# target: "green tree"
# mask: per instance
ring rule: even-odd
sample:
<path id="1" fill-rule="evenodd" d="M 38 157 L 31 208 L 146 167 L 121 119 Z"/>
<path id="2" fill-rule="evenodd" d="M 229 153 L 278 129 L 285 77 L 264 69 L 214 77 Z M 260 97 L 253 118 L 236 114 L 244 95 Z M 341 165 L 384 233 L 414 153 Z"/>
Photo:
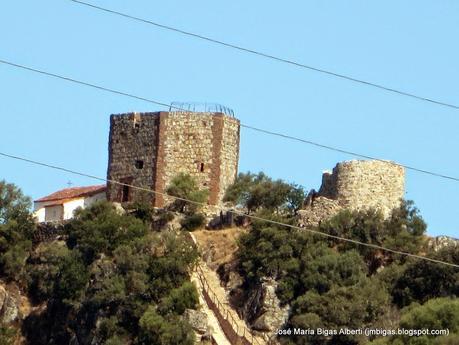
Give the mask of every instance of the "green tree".
<path id="1" fill-rule="evenodd" d="M 292 304 L 292 311 L 291 326 L 306 329 L 311 328 L 315 329 L 319 327 L 323 329 L 334 330 L 338 330 L 346 328 L 351 329 L 359 329 L 372 326 L 378 319 L 382 318 L 386 311 L 390 301 L 390 297 L 386 290 L 382 289 L 380 285 L 375 281 L 364 277 L 358 284 L 346 286 L 340 286 L 336 283 L 325 294 L 320 294 L 312 290 L 307 292 L 296 299 Z M 295 343 L 302 344 L 305 339 L 307 344 L 359 344 L 365 342 L 365 337 L 338 335 L 327 337 L 316 335 L 304 339 L 296 338 Z"/>
<path id="2" fill-rule="evenodd" d="M 190 282 L 186 282 L 178 288 L 171 290 L 168 296 L 162 299 L 159 309 L 163 314 L 174 313 L 179 315 L 183 314 L 186 309 L 195 309 L 199 304 L 199 300 L 198 293 L 194 284 Z"/>
<path id="3" fill-rule="evenodd" d="M 130 242 L 147 234 L 148 230 L 148 226 L 141 220 L 133 216 L 120 214 L 113 205 L 107 202 L 101 202 L 94 204 L 91 208 L 76 210 L 74 219 L 66 225 L 66 231 L 68 235 L 68 244 L 70 248 L 76 248 L 82 253 L 86 263 L 91 263 L 98 255 L 103 254 L 109 255 L 119 246 Z"/>
<path id="4" fill-rule="evenodd" d="M 395 303 L 401 307 L 406 306 L 413 302 L 418 302 L 423 303 L 432 298 L 454 296 L 459 296 L 459 273 L 457 268 L 424 260 L 411 260 L 403 271 L 393 285 L 392 293 Z M 447 247 L 437 252 L 427 253 L 430 258 L 455 264 L 459 264 L 459 247 Z"/>
<path id="5" fill-rule="evenodd" d="M 371 209 L 363 211 L 354 211 L 344 210 L 331 219 L 321 223 L 319 227 L 319 231 L 335 236 L 351 239 L 361 242 L 385 247 L 404 252 L 408 252 L 416 254 L 420 252 L 424 244 L 424 234 L 426 229 L 426 225 L 411 202 L 405 202 L 397 209 L 392 214 L 390 218 L 384 219 L 381 213 L 375 210 Z M 389 252 L 336 239 L 329 239 L 330 244 L 342 252 L 352 249 L 357 250 L 364 258 L 372 274 L 381 266 L 386 266 L 391 262 L 395 260 L 399 260 L 403 263 L 406 258 Z"/>
<path id="6" fill-rule="evenodd" d="M 154 299 L 158 301 L 169 293 L 173 289 L 177 288 L 182 285 L 185 281 L 189 280 L 189 273 L 191 269 L 195 264 L 198 257 L 198 253 L 196 247 L 186 240 L 184 235 L 177 236 L 168 235 L 163 238 L 165 242 L 163 247 L 159 250 L 157 254 L 151 258 L 147 272 L 149 276 L 149 290 Z"/>
<path id="7" fill-rule="evenodd" d="M 41 243 L 35 250 L 29 259 L 26 267 L 28 282 L 28 288 L 29 294 L 33 299 L 36 304 L 52 297 L 55 283 L 61 267 L 62 262 L 70 253 L 69 249 L 64 245 L 52 243 Z"/>
<path id="8" fill-rule="evenodd" d="M 30 198 L 24 196 L 21 190 L 13 184 L 8 184 L 3 179 L 0 183 L 0 276 L 5 276 L 9 279 L 18 280 L 22 280 L 25 263 L 32 245 L 31 241 L 33 232 L 36 228 L 29 210 L 30 206 Z"/>
<path id="9" fill-rule="evenodd" d="M 179 198 L 174 200 L 172 207 L 176 210 L 183 213 L 193 214 L 200 208 L 200 204 L 205 203 L 207 199 L 209 194 L 208 190 L 204 189 L 200 189 L 195 179 L 191 176 L 187 174 L 181 173 L 172 179 L 171 184 L 166 188 L 166 193 L 172 196 Z M 193 202 L 184 201 L 189 200 Z"/>
<path id="10" fill-rule="evenodd" d="M 164 345 L 193 345 L 195 342 L 195 337 L 190 325 L 176 317 L 166 318 L 157 313 L 154 306 L 150 306 L 139 320 L 140 332 L 138 344 L 147 345 L 151 344 Z"/>
<path id="11" fill-rule="evenodd" d="M 422 305 L 414 303 L 402 310 L 402 316 L 400 322 L 400 327 L 409 330 L 420 330 L 424 329 L 433 330 L 449 330 L 449 336 L 443 336 L 423 335 L 418 337 L 414 336 L 395 336 L 387 343 L 398 343 L 404 345 L 441 345 L 456 344 L 459 337 L 459 300 L 448 298 L 436 298 L 428 301 Z"/>
<path id="12" fill-rule="evenodd" d="M 23 194 L 21 190 L 15 184 L 8 183 L 4 180 L 0 180 L 0 224 L 4 224 L 11 220 L 16 220 L 26 218 L 30 216 L 31 199 Z"/>
<path id="13" fill-rule="evenodd" d="M 304 202 L 305 196 L 305 192 L 303 188 L 295 184 L 290 184 L 280 180 L 273 180 L 262 172 L 257 174 L 247 173 L 240 173 L 235 181 L 227 190 L 225 194 L 224 201 L 245 207 L 249 213 L 262 209 L 266 209 L 271 211 L 295 214 L 300 209 Z"/>
<path id="14" fill-rule="evenodd" d="M 80 254 L 76 251 L 70 251 L 68 255 L 64 256 L 60 263 L 60 268 L 56 278 L 56 282 L 54 286 L 54 294 L 62 301 L 67 303 L 78 302 L 85 288 L 89 278 L 89 273 Z"/>

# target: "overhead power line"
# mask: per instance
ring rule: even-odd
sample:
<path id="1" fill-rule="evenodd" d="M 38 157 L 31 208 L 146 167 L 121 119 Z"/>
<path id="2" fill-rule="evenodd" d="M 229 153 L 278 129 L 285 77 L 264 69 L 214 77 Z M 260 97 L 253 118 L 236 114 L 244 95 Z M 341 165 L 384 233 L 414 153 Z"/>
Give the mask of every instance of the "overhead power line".
<path id="1" fill-rule="evenodd" d="M 205 41 L 222 46 L 258 56 L 297 67 L 313 71 L 333 77 L 345 80 L 375 88 L 388 92 L 408 97 L 433 104 L 458 110 L 459 109 L 459 105 L 454 104 L 441 101 L 431 98 L 425 97 L 386 86 L 350 76 L 305 64 L 296 61 L 266 53 L 234 44 L 223 41 L 206 36 L 181 29 L 128 14 L 92 4 L 87 2 L 76 0 L 68 0 L 70 1 L 94 9 L 115 15 L 123 17 L 127 19 L 147 24 L 163 29 Z"/>
<path id="2" fill-rule="evenodd" d="M 393 164 L 404 168 L 410 170 L 428 175 L 459 182 L 459 178 L 431 171 L 389 161 L 374 157 L 323 144 L 309 140 L 281 133 L 259 128 L 241 123 L 241 127 L 266 134 L 275 136 L 332 151 L 341 153 L 356 157 L 375 160 Z M 162 102 L 130 93 L 113 89 L 108 87 L 95 84 L 50 72 L 0 59 L 0 63 L 3 64 L 39 74 L 96 89 L 110 93 L 123 96 L 180 111 L 188 112 L 188 110 Z"/>
<path id="3" fill-rule="evenodd" d="M 302 231 L 306 231 L 311 233 L 317 235 L 338 240 L 389 252 L 400 255 L 428 261 L 453 267 L 459 268 L 459 265 L 452 263 L 423 256 L 397 250 L 392 249 L 377 245 L 337 236 L 325 233 L 308 228 L 303 228 L 289 224 L 276 221 L 253 215 L 247 214 L 244 212 L 225 207 L 214 205 L 209 205 L 206 203 L 199 202 L 175 196 L 152 189 L 137 186 L 130 184 L 124 183 L 114 180 L 104 178 L 78 171 L 52 164 L 42 162 L 15 155 L 9 154 L 4 152 L 0 152 L 0 156 L 29 163 L 40 166 L 57 170 L 76 175 L 123 186 L 127 186 L 134 189 L 147 192 L 156 195 L 166 196 L 175 200 L 179 200 L 185 202 L 200 206 L 210 206 L 219 211 L 229 212 L 256 220 L 261 221 Z"/>

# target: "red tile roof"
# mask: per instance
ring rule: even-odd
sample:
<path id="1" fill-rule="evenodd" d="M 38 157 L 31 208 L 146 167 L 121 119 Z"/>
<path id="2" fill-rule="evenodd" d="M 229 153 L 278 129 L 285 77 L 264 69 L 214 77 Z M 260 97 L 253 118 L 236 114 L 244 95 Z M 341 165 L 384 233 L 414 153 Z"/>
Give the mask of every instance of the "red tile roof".
<path id="1" fill-rule="evenodd" d="M 90 196 L 106 191 L 106 185 L 94 185 L 96 186 L 76 187 L 68 188 L 60 190 L 49 195 L 36 200 L 34 201 L 36 202 L 57 201 L 55 200 L 72 199 L 86 196 Z"/>

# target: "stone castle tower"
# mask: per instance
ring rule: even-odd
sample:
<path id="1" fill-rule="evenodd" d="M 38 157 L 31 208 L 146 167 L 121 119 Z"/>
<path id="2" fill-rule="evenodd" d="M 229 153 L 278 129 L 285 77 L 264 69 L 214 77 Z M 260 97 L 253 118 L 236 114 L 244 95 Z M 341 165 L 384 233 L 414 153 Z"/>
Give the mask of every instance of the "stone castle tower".
<path id="1" fill-rule="evenodd" d="M 238 167 L 240 131 L 240 122 L 232 116 L 219 112 L 193 112 L 181 111 L 174 112 L 129 113 L 127 114 L 111 115 L 110 124 L 108 179 L 164 193 L 172 179 L 179 173 L 186 173 L 194 177 L 201 188 L 209 190 L 208 204 L 220 205 L 226 189 L 236 178 Z M 108 183 L 107 196 L 108 200 L 122 203 L 140 201 L 147 202 L 157 207 L 163 207 L 172 200 L 166 196 L 159 195 L 112 183 Z"/>
<path id="2" fill-rule="evenodd" d="M 299 212 L 302 223 L 306 226 L 316 225 L 321 221 L 332 217 L 343 209 L 356 210 L 376 209 L 380 211 L 385 218 L 389 217 L 394 209 L 400 206 L 405 194 L 405 172 L 403 167 L 392 162 L 373 160 L 354 160 L 338 163 L 332 172 L 324 172 L 322 176 L 322 184 L 318 192 L 309 196 L 305 208 Z"/>

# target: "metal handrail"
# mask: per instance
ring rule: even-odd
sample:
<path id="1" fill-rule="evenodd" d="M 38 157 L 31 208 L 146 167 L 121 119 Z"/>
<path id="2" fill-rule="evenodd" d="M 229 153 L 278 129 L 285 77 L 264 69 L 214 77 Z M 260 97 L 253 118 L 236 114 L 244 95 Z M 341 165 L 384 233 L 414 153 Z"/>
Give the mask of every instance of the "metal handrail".
<path id="1" fill-rule="evenodd" d="M 257 338 L 253 333 L 253 331 L 245 327 L 242 328 L 244 332 L 240 332 L 238 324 L 232 315 L 227 308 L 225 308 L 223 303 L 221 303 L 216 293 L 213 291 L 204 275 L 204 273 L 199 263 L 196 267 L 196 271 L 203 290 L 207 293 L 210 298 L 217 308 L 220 314 L 225 320 L 229 321 L 229 323 L 236 335 L 242 338 L 249 343 L 259 345 L 263 345 Z M 247 339 L 246 328 L 248 331 L 251 339 Z M 262 338 L 266 341 L 265 337 Z"/>

